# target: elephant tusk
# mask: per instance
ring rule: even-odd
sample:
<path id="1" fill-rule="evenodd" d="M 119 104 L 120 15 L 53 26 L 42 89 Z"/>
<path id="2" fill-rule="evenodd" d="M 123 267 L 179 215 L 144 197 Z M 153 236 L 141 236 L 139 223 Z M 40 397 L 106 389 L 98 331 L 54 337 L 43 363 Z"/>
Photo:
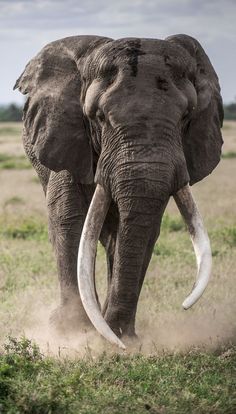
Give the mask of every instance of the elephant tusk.
<path id="1" fill-rule="evenodd" d="M 212 263 L 212 259 L 210 243 L 207 232 L 204 227 L 203 221 L 191 193 L 189 185 L 186 185 L 174 195 L 174 198 L 179 210 L 187 225 L 191 238 L 195 252 L 198 270 L 195 283 L 193 287 L 192 291 L 184 301 L 182 305 L 184 309 L 187 309 L 194 305 L 201 296 L 206 288 L 210 278 Z"/>
<path id="2" fill-rule="evenodd" d="M 96 329 L 102 336 L 112 343 L 118 345 L 121 349 L 126 349 L 125 345 L 122 342 L 115 334 L 108 325 L 101 314 L 96 298 L 93 274 L 94 274 L 94 268 L 97 244 L 104 221 L 110 204 L 110 199 L 103 188 L 103 187 L 97 184 L 84 224 L 79 246 L 77 268 L 78 285 L 82 303 L 89 318 Z"/>

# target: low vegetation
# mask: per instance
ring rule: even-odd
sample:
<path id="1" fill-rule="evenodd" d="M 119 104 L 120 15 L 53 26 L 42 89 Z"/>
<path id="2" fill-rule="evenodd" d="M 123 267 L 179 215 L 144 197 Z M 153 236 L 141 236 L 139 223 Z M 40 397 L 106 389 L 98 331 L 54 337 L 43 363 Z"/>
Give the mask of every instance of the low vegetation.
<path id="1" fill-rule="evenodd" d="M 227 120 L 235 120 L 236 118 L 236 102 L 234 102 L 224 106 L 224 119 Z"/>
<path id="2" fill-rule="evenodd" d="M 0 238 L 12 239 L 35 240 L 47 240 L 48 237 L 47 224 L 38 217 L 28 217 L 18 218 L 10 217 L 4 214 L 0 219 Z M 19 201 L 18 199 L 16 205 Z"/>
<path id="3" fill-rule="evenodd" d="M 161 224 L 162 231 L 164 231 L 169 232 L 167 231 L 173 232 L 177 232 L 185 229 L 185 225 L 183 221 L 179 216 L 177 217 L 171 216 L 167 213 L 165 213 L 163 218 L 162 221 L 162 226 Z"/>
<path id="4" fill-rule="evenodd" d="M 22 129 L 22 125 L 21 123 L 18 123 L 14 124 L 1 124 L 0 131 L 0 137 L 5 136 L 3 137 L 8 137 L 17 136 L 21 135 Z"/>
<path id="5" fill-rule="evenodd" d="M 30 162 L 26 159 L 25 155 L 17 156 L 12 155 L 8 154 L 0 154 L 0 169 L 15 169 L 19 170 L 22 169 L 27 169 L 31 168 L 31 166 Z"/>
<path id="6" fill-rule="evenodd" d="M 222 158 L 225 159 L 227 159 L 236 158 L 236 152 L 234 151 L 228 151 L 230 152 L 226 152 L 222 154 Z"/>
<path id="7" fill-rule="evenodd" d="M 0 108 L 0 122 L 18 122 L 22 120 L 22 106 L 12 103 L 13 104 L 5 105 L 1 105 Z"/>
<path id="8" fill-rule="evenodd" d="M 230 351 L 221 349 L 217 353 L 209 354 L 194 350 L 182 355 L 164 354 L 157 356 L 146 357 L 139 355 L 132 356 L 115 354 L 109 357 L 104 354 L 94 361 L 88 354 L 84 359 L 75 360 L 44 357 L 36 346 L 24 338 L 19 341 L 11 337 L 0 357 L 0 396 L 1 412 L 10 414 L 21 413 L 43 414 L 50 413 L 60 414 L 69 413 L 93 414 L 128 413 L 202 413 L 233 413 L 236 408 L 235 390 L 236 362 L 236 351 L 233 346 Z"/>

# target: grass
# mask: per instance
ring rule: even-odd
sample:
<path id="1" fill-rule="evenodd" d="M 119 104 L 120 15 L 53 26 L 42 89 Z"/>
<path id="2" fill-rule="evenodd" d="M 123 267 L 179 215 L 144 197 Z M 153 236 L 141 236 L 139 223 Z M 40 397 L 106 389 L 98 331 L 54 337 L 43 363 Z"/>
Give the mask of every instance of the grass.
<path id="1" fill-rule="evenodd" d="M 94 361 L 88 353 L 87 358 L 80 360 L 58 359 L 46 357 L 42 355 L 36 345 L 24 338 L 19 341 L 10 337 L 0 358 L 0 395 L 1 412 L 11 414 L 27 412 L 32 414 L 63 413 L 99 414 L 114 413 L 192 413 L 233 413 L 236 408 L 235 380 L 236 370 L 236 352 L 235 348 L 221 350 L 214 354 L 202 353 L 197 350 L 193 350 L 186 354 L 163 354 L 159 356 L 145 357 L 141 355 L 130 356 L 115 354 L 111 356 L 104 354 Z"/>
<path id="2" fill-rule="evenodd" d="M 222 228 L 221 230 L 216 232 L 216 235 L 220 235 L 218 236 L 221 237 L 223 242 L 225 242 L 228 246 L 232 247 L 230 248 L 236 247 L 236 224 L 235 226 L 227 227 Z"/>
<path id="3" fill-rule="evenodd" d="M 1 342 L 8 333 L 13 332 L 17 335 L 21 333 L 23 329 L 34 323 L 36 315 L 40 312 L 41 308 L 46 306 L 54 300 L 57 293 L 56 278 L 56 265 L 54 256 L 51 247 L 47 241 L 27 240 L 13 239 L 15 240 L 7 240 L 7 244 L 0 241 L 1 252 L 0 257 L 0 320 Z"/>
<path id="4" fill-rule="evenodd" d="M 5 123 L 1 123 L 3 124 L 0 124 L 0 136 L 17 136 L 21 135 L 22 129 L 21 123 L 12 123 L 9 125 L 5 126 Z"/>
<path id="5" fill-rule="evenodd" d="M 20 197 L 18 196 L 14 196 L 12 197 L 11 197 L 5 201 L 4 206 L 5 207 L 9 205 L 17 205 L 15 206 L 25 204 L 24 200 Z"/>
<path id="6" fill-rule="evenodd" d="M 172 256 L 176 254 L 176 253 L 180 253 L 181 249 L 178 249 L 178 246 L 174 245 L 172 245 L 168 237 L 168 234 L 173 233 L 180 233 L 184 230 L 185 230 L 185 224 L 182 218 L 180 217 L 171 216 L 167 213 L 165 213 L 162 220 L 161 229 L 161 236 L 160 238 L 154 247 L 153 254 L 157 256 Z M 182 240 L 182 233 L 179 238 Z M 186 239 L 185 237 L 184 235 L 184 239 Z"/>
<path id="7" fill-rule="evenodd" d="M 171 250 L 170 246 L 167 245 L 167 244 L 160 241 L 154 246 L 153 254 L 157 256 L 164 256 L 162 257 L 168 256 L 166 257 L 173 255 L 173 250 Z"/>
<path id="8" fill-rule="evenodd" d="M 11 239 L 35 240 L 48 240 L 47 224 L 38 217 L 30 217 L 24 218 L 26 217 L 20 218 L 22 219 L 12 217 L 2 216 L 0 219 L 0 238 Z"/>
<path id="9" fill-rule="evenodd" d="M 230 152 L 226 152 L 222 154 L 222 159 L 229 159 L 236 158 L 236 151 L 228 151 Z"/>
<path id="10" fill-rule="evenodd" d="M 161 227 L 162 231 L 178 232 L 185 229 L 185 225 L 183 219 L 180 217 L 171 216 L 167 213 L 165 213 L 163 218 Z"/>
<path id="11" fill-rule="evenodd" d="M 23 156 L 15 156 L 8 154 L 0 154 L 0 169 L 15 169 L 19 170 L 24 169 L 28 169 L 32 168 L 30 163 L 26 157 L 27 156 L 21 155 Z"/>

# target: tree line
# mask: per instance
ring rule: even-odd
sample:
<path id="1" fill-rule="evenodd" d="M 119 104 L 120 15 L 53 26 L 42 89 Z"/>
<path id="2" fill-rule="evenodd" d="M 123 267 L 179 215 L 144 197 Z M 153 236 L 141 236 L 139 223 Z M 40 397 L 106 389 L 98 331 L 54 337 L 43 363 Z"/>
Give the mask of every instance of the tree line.
<path id="1" fill-rule="evenodd" d="M 0 122 L 18 122 L 22 120 L 22 118 L 23 106 L 12 103 L 13 104 L 5 105 L 0 105 Z"/>
<path id="2" fill-rule="evenodd" d="M 22 116 L 23 106 L 12 103 L 13 104 L 5 105 L 0 105 L 0 122 L 18 122 L 22 120 Z M 224 119 L 229 120 L 236 120 L 236 102 L 225 105 L 224 106 Z"/>

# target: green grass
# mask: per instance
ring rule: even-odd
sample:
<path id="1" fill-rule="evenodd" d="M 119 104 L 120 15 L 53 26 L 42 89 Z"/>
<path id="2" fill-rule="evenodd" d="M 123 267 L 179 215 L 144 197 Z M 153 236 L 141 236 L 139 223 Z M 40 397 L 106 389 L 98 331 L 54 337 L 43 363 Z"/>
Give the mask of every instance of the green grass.
<path id="1" fill-rule="evenodd" d="M 214 229 L 209 232 L 210 237 L 213 246 L 217 245 L 217 247 L 221 247 L 222 253 L 224 250 L 224 248 L 235 248 L 236 246 L 236 224 L 232 224 L 231 226 L 223 226 L 223 225 L 219 228 Z"/>
<path id="2" fill-rule="evenodd" d="M 229 159 L 236 158 L 236 152 L 234 151 L 228 151 L 230 152 L 226 152 L 222 154 L 222 159 Z"/>
<path id="3" fill-rule="evenodd" d="M 50 305 L 56 299 L 57 291 L 56 263 L 52 248 L 48 241 L 15 239 L 13 240 L 6 240 L 6 243 L 0 240 L 0 322 L 1 342 L 7 334 L 12 332 L 16 335 L 22 334 L 24 328 L 35 324 L 35 317 L 41 310 Z"/>
<path id="4" fill-rule="evenodd" d="M 232 226 L 230 227 L 226 227 L 221 230 L 220 233 L 224 242 L 228 244 L 231 247 L 236 247 L 236 226 Z"/>
<path id="5" fill-rule="evenodd" d="M 7 154 L 0 154 L 0 170 L 3 169 L 27 169 L 31 168 L 31 165 L 27 158 L 24 155 L 20 156 L 15 156 Z"/>
<path id="6" fill-rule="evenodd" d="M 13 251 L 13 248 L 4 250 L 0 256 L 0 263 L 1 269 L 5 274 L 5 283 L 2 283 L 1 290 L 1 297 L 2 301 L 14 292 L 18 292 L 22 289 L 28 288 L 34 286 L 37 280 L 41 283 L 41 286 L 52 282 L 51 278 L 43 275 L 55 273 L 55 261 L 50 248 L 49 249 L 48 243 L 42 242 L 36 242 L 35 240 L 34 252 L 29 250 L 29 241 L 26 245 L 22 245 L 21 250 L 19 247 Z"/>
<path id="7" fill-rule="evenodd" d="M 48 238 L 47 224 L 39 217 L 30 217 L 24 218 L 26 217 L 16 219 L 12 217 L 2 216 L 0 219 L 0 239 L 12 239 L 35 240 L 47 240 Z"/>
<path id="8" fill-rule="evenodd" d="M 186 226 L 182 218 L 180 217 L 171 216 L 167 213 L 165 213 L 162 220 L 161 227 L 161 235 L 158 241 L 154 247 L 153 254 L 156 256 L 161 256 L 168 257 L 173 256 L 177 254 L 180 254 L 183 249 L 183 243 L 186 244 L 186 240 L 188 244 L 187 234 L 183 232 Z M 179 237 L 180 243 L 176 245 L 176 237 Z M 174 244 L 172 241 L 170 240 L 174 240 Z M 189 251 L 191 255 L 191 250 L 189 250 Z M 174 234 L 177 233 L 177 235 Z"/>
<path id="9" fill-rule="evenodd" d="M 156 256 L 160 256 L 167 257 L 172 255 L 173 253 L 173 251 L 169 245 L 168 247 L 168 243 L 161 241 L 157 242 L 154 247 L 153 254 Z"/>
<path id="10" fill-rule="evenodd" d="M 162 220 L 161 229 L 163 231 L 178 232 L 185 229 L 185 224 L 182 218 L 180 217 L 170 216 L 169 214 L 165 213 Z"/>
<path id="11" fill-rule="evenodd" d="M 135 355 L 131 356 L 115 354 L 111 356 L 104 354 L 95 360 L 88 354 L 84 359 L 74 360 L 44 357 L 36 346 L 23 337 L 20 341 L 10 337 L 0 358 L 0 401 L 2 414 L 30 413 L 34 414 L 73 413 L 87 414 L 130 413 L 140 414 L 145 413 L 202 413 L 234 413 L 236 409 L 235 379 L 236 375 L 236 348 L 224 349 L 212 354 L 204 353 L 194 350 L 186 354 L 163 354 L 159 356 L 146 357 L 142 355 Z"/>
<path id="12" fill-rule="evenodd" d="M 15 206 L 25 204 L 25 202 L 21 197 L 17 196 L 14 196 L 10 198 L 5 201 L 4 206 L 5 207 L 9 205 L 17 205 Z"/>

